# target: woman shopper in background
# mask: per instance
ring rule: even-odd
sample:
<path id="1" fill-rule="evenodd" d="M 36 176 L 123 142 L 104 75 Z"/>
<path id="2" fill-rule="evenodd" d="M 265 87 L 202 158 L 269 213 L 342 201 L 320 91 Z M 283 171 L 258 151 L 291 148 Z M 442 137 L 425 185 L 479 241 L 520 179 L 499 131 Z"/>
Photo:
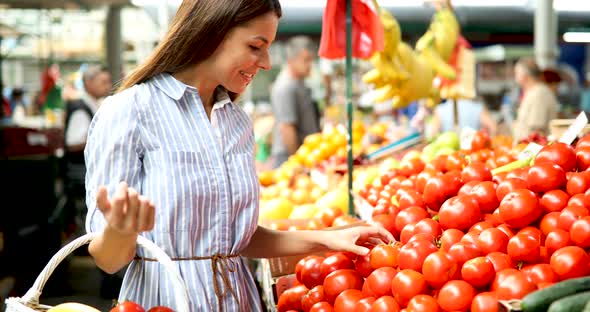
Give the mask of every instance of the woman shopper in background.
<path id="1" fill-rule="evenodd" d="M 113 273 L 129 264 L 119 298 L 134 301 L 146 307 L 161 305 L 175 307 L 172 285 L 160 266 L 136 247 L 137 236 L 142 235 L 153 241 L 175 260 L 188 289 L 191 311 L 261 311 L 261 306 L 255 284 L 243 257 L 260 258 L 310 253 L 322 250 L 343 250 L 364 254 L 369 252 L 364 243 L 393 240 L 392 236 L 384 229 L 372 226 L 360 226 L 331 231 L 277 232 L 258 226 L 259 183 L 255 171 L 253 129 L 247 114 L 233 102 L 245 89 L 258 71 L 270 69 L 269 46 L 274 40 L 281 12 L 279 0 L 185 0 L 181 5 L 167 35 L 147 61 L 126 78 L 117 94 L 106 99 L 92 121 L 85 152 L 87 167 L 87 231 L 100 233 L 88 248 L 100 269 Z"/>

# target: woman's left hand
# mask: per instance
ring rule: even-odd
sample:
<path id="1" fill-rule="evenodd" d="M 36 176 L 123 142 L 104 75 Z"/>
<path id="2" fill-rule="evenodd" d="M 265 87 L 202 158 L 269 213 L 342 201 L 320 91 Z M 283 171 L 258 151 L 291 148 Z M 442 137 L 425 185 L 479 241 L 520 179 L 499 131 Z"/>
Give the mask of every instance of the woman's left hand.
<path id="1" fill-rule="evenodd" d="M 395 240 L 391 233 L 384 228 L 378 225 L 372 225 L 365 223 L 360 223 L 353 226 L 349 226 L 345 228 L 325 231 L 326 235 L 324 241 L 322 242 L 328 249 L 336 251 L 348 251 L 360 255 L 364 255 L 368 254 L 370 250 L 364 246 L 371 245 L 376 245 L 386 243 L 394 242 Z"/>

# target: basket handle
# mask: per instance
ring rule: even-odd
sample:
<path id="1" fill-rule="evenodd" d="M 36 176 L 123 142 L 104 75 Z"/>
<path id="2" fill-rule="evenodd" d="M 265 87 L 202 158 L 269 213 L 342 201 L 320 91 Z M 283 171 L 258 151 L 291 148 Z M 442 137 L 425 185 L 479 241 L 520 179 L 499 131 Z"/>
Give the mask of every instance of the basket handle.
<path id="1" fill-rule="evenodd" d="M 38 277 L 33 285 L 22 298 L 22 301 L 28 304 L 38 304 L 43 288 L 49 277 L 61 262 L 76 249 L 91 242 L 99 233 L 88 233 L 74 240 L 59 250 L 50 260 Z M 164 267 L 172 278 L 174 286 L 174 295 L 177 305 L 177 311 L 189 311 L 189 301 L 188 296 L 184 282 L 178 270 L 169 256 L 160 248 L 156 244 L 144 237 L 139 235 L 137 238 L 137 244 L 151 253 L 154 258 Z"/>

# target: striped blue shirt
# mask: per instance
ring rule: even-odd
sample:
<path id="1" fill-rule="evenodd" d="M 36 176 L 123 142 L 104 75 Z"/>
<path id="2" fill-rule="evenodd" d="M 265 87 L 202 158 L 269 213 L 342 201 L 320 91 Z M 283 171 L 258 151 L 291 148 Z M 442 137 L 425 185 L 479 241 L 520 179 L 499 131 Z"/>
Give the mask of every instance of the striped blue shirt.
<path id="1" fill-rule="evenodd" d="M 156 225 L 150 233 L 141 233 L 160 247 L 171 257 L 206 257 L 218 254 L 227 255 L 240 253 L 248 244 L 257 226 L 259 186 L 254 164 L 254 139 L 251 121 L 244 111 L 230 100 L 227 93 L 218 88 L 215 103 L 209 120 L 197 90 L 182 83 L 169 74 L 162 74 L 106 99 L 93 119 L 89 131 L 85 153 L 87 169 L 86 183 L 88 212 L 86 226 L 88 232 L 102 231 L 106 221 L 96 206 L 96 193 L 100 185 L 107 185 L 109 195 L 113 195 L 119 182 L 124 181 L 154 202 L 156 210 Z M 124 279 L 119 299 L 133 300 L 148 308 L 158 305 L 175 307 L 171 279 L 157 262 L 134 260 L 129 266 Z M 191 302 L 191 311 L 220 311 L 214 289 L 211 260 L 175 261 L 186 284 Z M 236 271 L 227 275 L 238 297 L 238 303 L 228 292 L 223 301 L 223 311 L 261 311 L 260 301 L 253 278 L 244 259 L 235 258 Z M 218 275 L 219 285 L 224 292 L 225 286 Z M 137 249 L 138 255 L 148 257 L 143 250 Z"/>

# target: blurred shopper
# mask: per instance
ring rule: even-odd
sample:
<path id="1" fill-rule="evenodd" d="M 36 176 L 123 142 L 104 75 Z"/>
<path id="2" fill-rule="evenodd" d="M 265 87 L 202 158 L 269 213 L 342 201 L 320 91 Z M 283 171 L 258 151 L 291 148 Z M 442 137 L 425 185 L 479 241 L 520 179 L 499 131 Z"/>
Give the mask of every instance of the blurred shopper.
<path id="1" fill-rule="evenodd" d="M 118 300 L 131 300 L 147 307 L 163 305 L 180 312 L 217 311 L 261 311 L 262 307 L 253 277 L 247 265 L 246 258 L 269 258 L 337 249 L 366 255 L 369 250 L 361 245 L 375 240 L 392 241 L 392 235 L 381 227 L 367 225 L 329 231 L 275 231 L 258 225 L 259 183 L 255 169 L 253 127 L 247 114 L 234 101 L 247 87 L 259 71 L 271 69 L 269 49 L 275 38 L 281 13 L 279 0 L 184 0 L 180 6 L 167 34 L 147 60 L 125 79 L 118 93 L 106 99 L 93 119 L 85 152 L 87 164 L 87 231 L 97 233 L 88 250 L 100 268 L 113 274 L 129 264 Z M 171 294 L 177 291 L 160 264 L 135 243 L 139 235 L 152 241 L 171 256 L 185 284 L 190 306 L 182 310 Z M 298 69 L 298 73 L 310 70 Z"/>
<path id="2" fill-rule="evenodd" d="M 318 109 L 311 97 L 311 91 L 305 84 L 305 80 L 310 74 L 314 57 L 312 42 L 310 38 L 303 36 L 297 36 L 292 38 L 287 42 L 286 49 L 287 64 L 280 73 L 271 90 L 271 101 L 275 122 L 273 131 L 272 152 L 276 168 L 288 159 L 290 155 L 294 154 L 307 135 L 320 131 Z"/>
<path id="3" fill-rule="evenodd" d="M 580 108 L 581 110 L 586 112 L 587 114 L 590 113 L 590 74 L 589 74 L 584 88 L 581 94 L 580 104 Z"/>
<path id="4" fill-rule="evenodd" d="M 532 133 L 538 133 L 542 135 L 548 135 L 549 121 L 557 117 L 559 105 L 554 92 L 546 85 L 542 79 L 542 73 L 533 59 L 526 58 L 519 61 L 515 66 L 515 79 L 521 88 L 523 93 L 517 112 L 517 116 L 514 125 L 514 140 L 520 141 Z"/>
<path id="5" fill-rule="evenodd" d="M 497 123 L 492 117 L 484 103 L 479 99 L 470 100 L 466 99 L 457 99 L 458 113 L 458 125 L 460 129 L 467 127 L 477 130 L 485 129 L 492 135 L 496 133 Z M 432 123 L 435 132 L 445 132 L 454 130 L 455 125 L 454 120 L 453 100 L 447 100 L 435 107 Z"/>

